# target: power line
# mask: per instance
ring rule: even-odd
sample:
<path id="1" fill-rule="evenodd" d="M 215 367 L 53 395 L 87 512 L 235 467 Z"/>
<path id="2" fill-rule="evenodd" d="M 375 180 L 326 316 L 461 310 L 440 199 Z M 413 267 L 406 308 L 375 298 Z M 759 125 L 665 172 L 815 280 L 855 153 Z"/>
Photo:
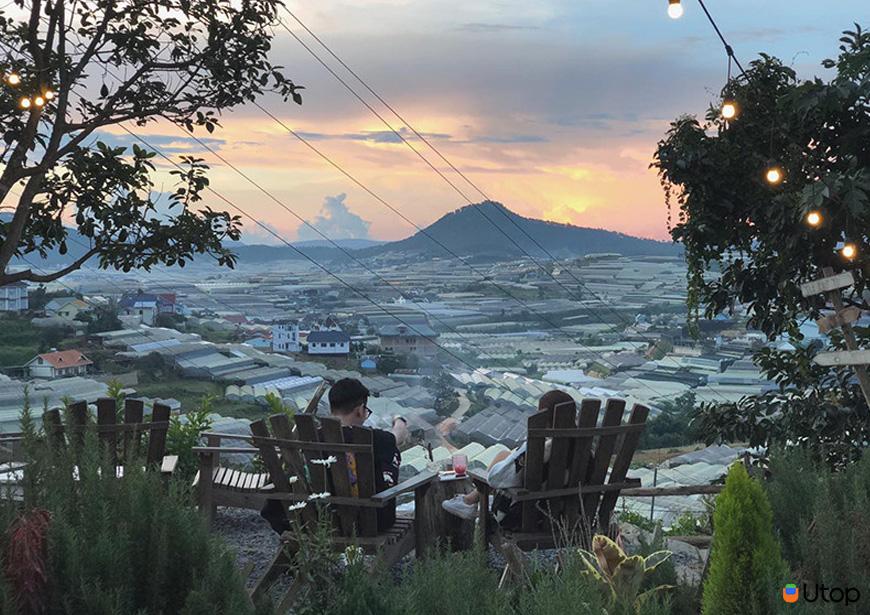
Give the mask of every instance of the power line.
<path id="1" fill-rule="evenodd" d="M 296 21 L 334 58 L 424 143 L 486 200 L 492 202 L 489 196 L 483 190 L 441 153 L 433 143 L 417 130 L 391 105 L 387 102 L 353 70 L 324 42 L 289 9 L 284 7 L 286 12 Z M 408 147 L 467 201 L 468 197 L 447 178 L 398 131 L 364 99 L 313 50 L 279 18 L 278 23 L 296 40 L 340 83 Z M 506 237 L 540 269 L 571 297 L 573 293 L 527 251 L 478 207 L 474 207 L 489 223 Z M 500 207 L 494 208 L 555 263 L 559 260 Z M 631 324 L 578 278 L 573 273 L 569 267 L 564 267 L 565 272 L 582 288 L 596 299 L 624 324 Z M 576 297 L 581 304 L 581 308 L 591 313 L 605 324 L 606 320 L 590 306 L 584 306 L 582 298 Z M 638 331 L 641 338 L 651 345 L 655 343 Z M 611 326 L 611 331 L 617 331 L 616 327 Z M 302 138 L 291 131 L 298 138 Z"/>
<path id="2" fill-rule="evenodd" d="M 699 3 L 705 14 L 725 48 L 726 53 L 729 59 L 734 61 L 744 78 L 748 78 L 747 74 L 736 56 L 732 47 L 726 40 L 705 4 L 703 0 L 698 0 Z"/>

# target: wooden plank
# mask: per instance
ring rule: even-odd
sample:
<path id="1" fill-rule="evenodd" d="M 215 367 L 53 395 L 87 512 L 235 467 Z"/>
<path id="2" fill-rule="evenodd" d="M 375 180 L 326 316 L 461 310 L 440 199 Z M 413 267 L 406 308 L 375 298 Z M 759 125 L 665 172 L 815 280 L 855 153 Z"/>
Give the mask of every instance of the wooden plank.
<path id="1" fill-rule="evenodd" d="M 866 365 L 870 364 L 870 350 L 849 350 L 845 351 L 830 352 L 817 354 L 814 358 L 814 362 L 823 366 L 845 366 Z"/>
<path id="2" fill-rule="evenodd" d="M 611 485 L 622 483 L 625 479 L 641 436 L 641 431 L 631 431 L 625 435 L 622 443 L 616 455 L 610 474 L 608 482 Z M 602 533 L 606 533 L 609 528 L 609 521 L 619 495 L 619 491 L 610 491 L 603 495 L 599 511 L 599 528 Z M 631 412 L 628 423 L 632 425 L 645 425 L 649 414 L 649 408 L 636 403 Z"/>
<path id="3" fill-rule="evenodd" d="M 525 457 L 524 486 L 528 491 L 540 491 L 543 482 L 544 467 L 545 438 L 532 436 L 527 439 L 527 448 Z M 536 529 L 541 516 L 535 502 L 524 502 L 522 506 L 522 525 L 523 531 L 530 532 Z M 552 426 L 553 414 L 551 409 L 529 416 L 527 425 L 529 430 Z"/>
<path id="4" fill-rule="evenodd" d="M 205 478 L 212 476 L 214 471 L 214 453 L 205 453 L 199 455 L 199 479 L 197 483 L 197 501 L 200 512 L 206 520 L 207 525 L 210 525 L 213 519 L 215 507 L 214 502 L 214 490 L 212 481 Z"/>
<path id="5" fill-rule="evenodd" d="M 821 318 L 816 321 L 819 328 L 819 332 L 825 334 L 836 328 L 842 327 L 844 325 L 853 323 L 860 319 L 862 312 L 860 308 L 853 306 L 840 310 L 833 314 Z"/>
<path id="6" fill-rule="evenodd" d="M 103 453 L 107 455 L 107 459 L 113 466 L 117 466 L 117 431 L 109 428 L 112 426 L 117 426 L 117 411 L 115 399 L 109 398 L 101 398 L 96 401 L 97 409 L 97 419 L 98 425 L 102 428 L 99 432 L 99 439 L 103 446 Z"/>
<path id="7" fill-rule="evenodd" d="M 808 297 L 827 292 L 839 290 L 854 285 L 854 275 L 850 270 L 839 274 L 821 278 L 801 285 L 801 292 L 804 297 Z"/>
<path id="8" fill-rule="evenodd" d="M 356 463 L 356 469 L 358 497 L 363 498 L 369 498 L 375 494 L 375 473 L 380 468 L 375 468 L 373 452 L 373 433 L 371 429 L 360 427 L 352 427 L 351 441 L 357 444 L 364 444 L 369 446 L 369 453 L 353 453 Z M 369 537 L 377 535 L 377 514 L 375 510 L 365 509 L 358 512 L 359 524 L 359 534 L 364 537 Z"/>
<path id="9" fill-rule="evenodd" d="M 569 477 L 570 471 L 569 462 L 574 443 L 572 439 L 554 438 L 551 442 L 551 448 L 546 480 L 547 489 L 558 489 L 566 486 L 566 482 Z M 555 405 L 554 410 L 553 427 L 555 431 L 572 428 L 576 425 L 577 413 L 576 404 L 573 402 Z M 553 498 L 544 503 L 540 503 L 547 508 L 552 523 L 558 523 L 562 515 L 565 502 L 560 498 Z"/>
<path id="10" fill-rule="evenodd" d="M 328 387 L 326 382 L 324 379 L 318 387 L 303 413 L 307 415 L 315 415 L 320 401 Z"/>
<path id="11" fill-rule="evenodd" d="M 287 475 L 284 470 L 273 445 L 265 443 L 259 444 L 258 438 L 269 438 L 269 432 L 264 418 L 251 423 L 250 428 L 251 432 L 254 437 L 254 443 L 259 445 L 256 447 L 260 450 L 260 454 L 276 492 L 289 492 L 290 486 Z"/>
<path id="12" fill-rule="evenodd" d="M 59 449 L 65 447 L 64 430 L 60 415 L 60 411 L 55 408 L 44 411 L 43 418 L 43 428 L 49 440 L 53 446 Z"/>
<path id="13" fill-rule="evenodd" d="M 660 487 L 644 488 L 640 487 L 636 488 L 623 489 L 620 495 L 623 497 L 643 497 L 676 496 L 712 494 L 717 494 L 721 492 L 725 485 L 685 485 L 676 487 Z"/>
<path id="14" fill-rule="evenodd" d="M 320 438 L 316 428 L 314 415 L 309 414 L 304 414 L 295 416 L 296 429 L 299 435 L 299 439 L 310 444 L 319 442 Z M 309 492 L 314 493 L 320 493 L 326 490 L 322 468 L 318 466 L 313 466 L 320 469 L 320 471 L 308 474 L 306 478 L 310 481 Z M 316 450 L 312 448 L 303 449 L 303 454 L 306 464 L 312 459 L 318 459 L 322 458 L 322 451 Z M 303 474 L 299 480 L 305 480 L 306 475 Z"/>
<path id="15" fill-rule="evenodd" d="M 166 405 L 155 401 L 152 411 L 152 415 L 149 436 L 149 443 L 147 455 L 147 463 L 149 467 L 160 464 L 165 454 L 166 438 L 171 413 L 171 409 Z"/>
<path id="16" fill-rule="evenodd" d="M 595 450 L 591 467 L 584 485 L 596 486 L 604 484 L 612 453 L 615 447 L 618 436 L 614 434 L 599 437 Z M 620 399 L 609 399 L 606 404 L 602 427 L 618 426 L 621 422 L 625 407 L 625 401 Z M 601 493 L 591 493 L 582 497 L 584 514 L 590 523 L 594 523 Z"/>
<path id="17" fill-rule="evenodd" d="M 538 437 L 551 438 L 563 438 L 570 439 L 588 436 L 619 435 L 623 435 L 629 432 L 644 431 L 644 425 L 635 425 L 623 424 L 618 426 L 585 428 L 570 428 L 562 429 L 548 428 L 531 430 L 530 435 Z"/>
<path id="18" fill-rule="evenodd" d="M 144 402 L 139 399 L 125 399 L 124 422 L 127 425 L 142 425 L 144 414 Z M 142 432 L 138 430 L 131 432 L 125 431 L 123 434 L 123 453 L 125 462 L 129 459 L 139 455 L 141 444 Z"/>
<path id="19" fill-rule="evenodd" d="M 88 409 L 86 401 L 78 401 L 68 405 L 69 417 L 72 427 L 72 441 L 79 447 L 83 446 L 85 435 L 85 429 L 88 417 Z"/>
<path id="20" fill-rule="evenodd" d="M 275 414 L 269 419 L 272 430 L 280 443 L 278 446 L 288 474 L 298 477 L 305 476 L 303 454 L 297 445 L 290 443 L 293 439 L 293 428 L 286 414 Z M 301 512 L 301 517 L 307 522 L 316 522 L 317 513 L 314 506 L 306 506 Z M 290 484 L 290 491 L 299 494 L 308 494 L 304 480 L 300 479 Z M 293 520 L 298 522 L 299 514 L 294 512 Z"/>
<path id="21" fill-rule="evenodd" d="M 579 484 L 586 477 L 590 463 L 593 440 L 592 435 L 581 435 L 575 439 L 570 468 L 570 473 L 567 485 L 572 487 Z M 597 399 L 583 399 L 577 421 L 578 430 L 584 430 L 594 428 L 597 423 L 600 412 L 601 402 Z M 565 509 L 565 516 L 569 531 L 573 532 L 578 519 L 580 500 L 579 496 L 566 498 Z"/>
<path id="22" fill-rule="evenodd" d="M 624 482 L 611 484 L 592 485 L 586 486 L 582 485 L 578 486 L 565 487 L 553 490 L 544 490 L 537 492 L 529 492 L 523 489 L 517 490 L 514 499 L 517 501 L 524 501 L 545 499 L 549 498 L 591 494 L 598 494 L 640 487 L 640 479 L 625 479 Z"/>
<path id="23" fill-rule="evenodd" d="M 331 481 L 331 487 L 329 491 L 335 496 L 345 498 L 353 498 L 348 473 L 347 457 L 343 455 L 336 455 L 337 462 L 331 465 L 328 471 Z M 321 421 L 321 433 L 324 441 L 340 443 L 345 441 L 340 421 L 336 419 L 323 417 Z M 358 509 L 344 506 L 338 506 L 337 510 L 341 532 L 345 536 L 351 536 L 354 532 Z M 323 467 L 309 463 L 309 472 L 313 475 L 323 472 Z"/>

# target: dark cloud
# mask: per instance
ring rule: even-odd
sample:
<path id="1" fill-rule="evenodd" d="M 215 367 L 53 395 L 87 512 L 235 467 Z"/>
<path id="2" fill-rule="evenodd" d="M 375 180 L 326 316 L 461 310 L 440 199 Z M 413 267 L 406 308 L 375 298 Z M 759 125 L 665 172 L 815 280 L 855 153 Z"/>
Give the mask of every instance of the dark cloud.
<path id="1" fill-rule="evenodd" d="M 320 213 L 309 223 L 329 239 L 368 239 L 370 223 L 351 211 L 345 203 L 346 194 L 342 193 L 334 197 L 330 196 L 325 197 Z M 297 235 L 300 240 L 315 240 L 324 238 L 307 225 L 303 224 L 298 228 Z"/>

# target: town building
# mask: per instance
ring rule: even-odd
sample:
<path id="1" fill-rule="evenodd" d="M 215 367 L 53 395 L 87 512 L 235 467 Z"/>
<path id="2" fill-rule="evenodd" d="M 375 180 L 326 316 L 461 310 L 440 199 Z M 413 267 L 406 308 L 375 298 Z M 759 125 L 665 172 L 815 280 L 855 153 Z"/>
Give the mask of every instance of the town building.
<path id="1" fill-rule="evenodd" d="M 26 364 L 31 378 L 55 378 L 85 375 L 93 362 L 78 350 L 67 350 L 65 351 L 54 351 L 47 353 L 39 354 Z"/>
<path id="2" fill-rule="evenodd" d="M 350 336 L 345 332 L 338 330 L 323 330 L 319 331 L 313 331 L 308 334 L 307 341 L 307 354 L 312 355 L 342 355 L 347 356 L 350 352 Z"/>
<path id="3" fill-rule="evenodd" d="M 46 316 L 69 321 L 75 320 L 80 313 L 88 311 L 89 305 L 82 300 L 75 297 L 59 297 L 51 300 L 46 304 L 45 309 Z"/>
<path id="4" fill-rule="evenodd" d="M 23 312 L 29 310 L 28 291 L 27 283 L 22 282 L 16 282 L 0 287 L 0 312 Z"/>
<path id="5" fill-rule="evenodd" d="M 383 351 L 398 354 L 413 354 L 421 357 L 432 358 L 436 356 L 438 348 L 435 341 L 439 335 L 426 323 L 415 323 L 411 326 L 400 323 L 398 324 L 388 324 L 381 327 L 378 332 L 379 344 Z"/>
<path id="6" fill-rule="evenodd" d="M 299 337 L 299 324 L 295 321 L 277 321 L 272 326 L 272 350 L 275 352 L 301 352 L 301 345 Z"/>

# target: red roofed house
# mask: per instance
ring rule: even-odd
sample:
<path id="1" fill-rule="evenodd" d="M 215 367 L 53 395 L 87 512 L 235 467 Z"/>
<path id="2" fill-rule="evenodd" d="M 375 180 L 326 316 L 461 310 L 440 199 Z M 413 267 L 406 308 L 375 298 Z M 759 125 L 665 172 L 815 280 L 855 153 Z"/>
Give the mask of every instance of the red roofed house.
<path id="1" fill-rule="evenodd" d="M 26 364 L 32 378 L 53 378 L 82 375 L 86 374 L 89 366 L 94 363 L 78 350 L 67 350 L 65 351 L 55 351 L 38 355 Z"/>

